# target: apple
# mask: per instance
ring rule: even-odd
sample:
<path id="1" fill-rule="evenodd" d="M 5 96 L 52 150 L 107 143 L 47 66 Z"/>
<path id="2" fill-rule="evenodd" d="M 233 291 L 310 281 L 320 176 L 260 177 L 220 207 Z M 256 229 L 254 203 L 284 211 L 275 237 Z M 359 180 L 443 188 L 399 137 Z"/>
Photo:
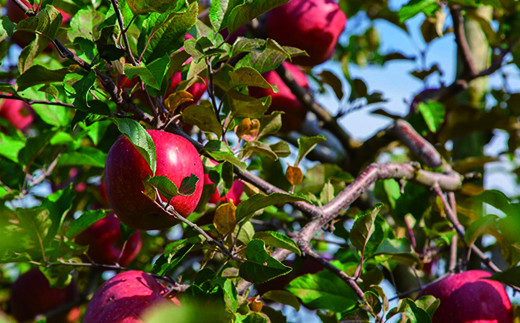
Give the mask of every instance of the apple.
<path id="1" fill-rule="evenodd" d="M 207 88 L 206 84 L 197 82 L 190 86 L 187 90 L 193 97 L 193 102 L 189 103 L 189 105 L 194 104 L 196 104 L 200 99 L 206 90 Z M 169 89 L 165 97 L 167 97 L 172 93 L 173 93 L 175 88 L 181 83 L 182 79 L 182 74 L 179 70 L 178 72 L 175 72 L 171 80 L 171 84 Z"/>
<path id="2" fill-rule="evenodd" d="M 282 45 L 297 47 L 306 51 L 310 55 L 307 57 L 296 57 L 293 61 L 297 65 L 314 66 L 320 64 L 331 58 L 339 37 L 345 26 L 347 19 L 345 15 L 338 5 L 335 0 L 291 0 L 286 4 L 276 8 L 268 13 L 266 19 L 266 29 L 267 37 L 274 39 Z"/>
<path id="3" fill-rule="evenodd" d="M 490 273 L 480 270 L 471 270 L 465 272 L 451 275 L 429 286 L 422 290 L 418 297 L 426 295 L 432 295 L 440 300 L 440 304 L 433 316 L 432 322 L 446 322 L 457 323 L 482 322 L 513 323 L 511 303 L 503 285 L 496 281 L 484 279 L 491 276 Z"/>
<path id="4" fill-rule="evenodd" d="M 206 90 L 207 88 L 206 84 L 197 82 L 192 85 L 185 90 L 193 96 L 193 101 L 186 104 L 181 105 L 181 108 L 185 108 L 190 105 L 195 104 L 198 102 Z M 173 74 L 171 81 L 171 84 L 165 96 L 163 97 L 167 98 L 170 94 L 174 92 L 175 88 L 182 82 L 182 75 L 181 71 L 178 71 Z M 192 39 L 194 37 L 189 34 L 185 34 L 185 40 Z M 189 64 L 192 60 L 191 56 L 184 64 Z"/>
<path id="5" fill-rule="evenodd" d="M 44 274 L 39 269 L 35 268 L 23 274 L 12 284 L 11 293 L 10 304 L 13 317 L 18 321 L 26 321 L 33 320 L 38 314 L 44 314 L 60 305 L 73 300 L 79 295 L 75 282 L 73 282 L 65 288 L 52 288 Z M 79 317 L 78 309 L 74 308 L 68 312 L 48 319 L 47 322 L 71 322 L 76 321 Z"/>
<path id="6" fill-rule="evenodd" d="M 117 263 L 122 266 L 126 266 L 133 261 L 138 254 L 142 246 L 140 232 L 136 232 L 131 235 L 125 244 L 122 238 L 120 224 L 120 220 L 111 214 L 97 222 L 76 237 L 76 243 L 89 246 L 87 254 L 95 263 L 106 264 L 112 265 Z M 124 245 L 124 250 L 122 249 Z"/>
<path id="7" fill-rule="evenodd" d="M 29 106 L 21 100 L 9 99 L 4 99 L 0 106 L 0 117 L 7 120 L 12 126 L 20 130 L 24 130 L 28 128 L 33 121 L 34 118 Z"/>
<path id="8" fill-rule="evenodd" d="M 277 111 L 281 111 L 285 112 L 282 116 L 282 125 L 281 132 L 288 132 L 297 130 L 305 120 L 307 111 L 290 89 L 282 80 L 276 71 L 269 71 L 262 76 L 271 84 L 275 84 L 280 92 L 274 93 L 271 89 L 267 89 L 256 87 L 251 87 L 249 92 L 251 96 L 259 98 L 270 95 L 272 99 L 272 102 L 268 112 Z M 297 83 L 302 87 L 308 90 L 309 88 L 307 77 L 297 66 L 284 62 L 283 65 L 292 75 Z"/>
<path id="9" fill-rule="evenodd" d="M 128 226 L 140 230 L 152 230 L 169 228 L 178 222 L 172 217 L 163 209 L 143 194 L 144 188 L 143 180 L 148 176 L 152 175 L 150 168 L 144 159 L 130 141 L 124 137 L 120 137 L 111 148 L 107 157 L 105 169 L 105 182 L 107 197 L 118 218 Z M 167 176 L 178 188 L 183 179 L 193 174 L 199 179 L 194 194 L 187 196 L 174 196 L 169 204 L 179 213 L 185 217 L 191 214 L 195 209 L 202 193 L 204 173 L 201 159 L 196 149 L 186 138 L 170 133 L 157 130 L 147 130 L 156 146 L 156 176 Z"/>
<path id="10" fill-rule="evenodd" d="M 213 204 L 217 204 L 222 201 L 222 202 L 226 202 L 233 201 L 234 204 L 237 205 L 241 202 L 241 197 L 244 191 L 243 187 L 244 183 L 239 180 L 235 180 L 232 185 L 228 192 L 225 196 L 221 197 L 217 189 L 216 188 L 214 193 L 211 197 L 208 202 Z M 208 174 L 204 174 L 204 185 L 212 185 L 214 184 L 210 179 Z M 209 159 L 209 161 L 215 165 L 219 164 L 216 161 Z"/>
<path id="11" fill-rule="evenodd" d="M 17 23 L 22 20 L 28 18 L 28 17 L 12 0 L 8 0 L 5 7 L 9 20 L 15 23 Z M 24 31 L 18 31 L 12 36 L 11 41 L 23 48 L 33 41 L 35 37 L 33 33 Z M 72 17 L 71 15 L 58 8 L 57 9 L 62 15 L 62 24 L 68 22 Z M 34 8 L 27 0 L 21 0 L 28 8 Z M 48 49 L 53 48 L 49 44 Z"/>
<path id="12" fill-rule="evenodd" d="M 180 302 L 174 297 L 169 299 L 167 295 L 167 289 L 150 274 L 140 271 L 126 271 L 116 275 L 101 285 L 101 286 L 95 293 L 86 310 L 83 323 L 97 323 L 101 322 L 122 323 L 132 323 L 143 322 L 141 316 L 145 310 L 153 306 L 169 302 L 180 306 Z"/>

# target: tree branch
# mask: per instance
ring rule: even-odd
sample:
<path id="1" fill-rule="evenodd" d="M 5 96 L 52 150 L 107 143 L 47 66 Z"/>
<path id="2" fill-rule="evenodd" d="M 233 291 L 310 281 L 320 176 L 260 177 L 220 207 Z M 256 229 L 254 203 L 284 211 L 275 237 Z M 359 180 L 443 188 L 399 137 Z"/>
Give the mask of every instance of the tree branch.
<path id="1" fill-rule="evenodd" d="M 30 105 L 37 104 L 51 105 L 67 107 L 68 108 L 75 108 L 74 105 L 61 102 L 54 102 L 50 101 L 36 100 L 25 98 L 16 95 L 10 96 L 12 95 L 1 94 L 0 92 L 0 99 L 8 99 L 19 100 L 24 102 Z"/>
<path id="2" fill-rule="evenodd" d="M 463 241 L 465 241 L 465 232 L 464 227 L 460 223 L 457 218 L 456 212 L 455 214 L 452 208 L 444 195 L 443 191 L 439 185 L 434 185 L 433 189 L 436 193 L 443 203 L 447 217 Z M 494 272 L 501 272 L 500 268 L 493 263 L 491 259 L 486 256 L 475 244 L 472 244 L 470 248 L 481 260 L 486 266 Z"/>
<path id="3" fill-rule="evenodd" d="M 477 74 L 476 66 L 470 49 L 466 37 L 466 33 L 465 33 L 463 20 L 464 20 L 461 9 L 461 6 L 455 5 L 450 8 L 450 12 L 452 17 L 454 27 L 455 39 L 457 44 L 458 52 L 463 62 L 464 66 L 464 70 L 462 73 L 462 78 L 471 78 L 476 76 Z"/>

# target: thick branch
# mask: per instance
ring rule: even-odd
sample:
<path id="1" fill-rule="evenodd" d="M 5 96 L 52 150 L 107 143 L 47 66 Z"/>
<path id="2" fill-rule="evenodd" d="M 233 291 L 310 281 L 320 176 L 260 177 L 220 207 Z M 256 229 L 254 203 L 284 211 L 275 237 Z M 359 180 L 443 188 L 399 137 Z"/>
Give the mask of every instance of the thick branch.
<path id="1" fill-rule="evenodd" d="M 470 78 L 474 77 L 477 73 L 476 67 L 470 48 L 468 44 L 464 27 L 462 11 L 460 6 L 453 6 L 450 10 L 453 22 L 454 27 L 455 39 L 457 44 L 458 50 L 464 64 L 464 70 L 462 74 L 462 78 Z"/>
<path id="2" fill-rule="evenodd" d="M 437 184 L 444 189 L 450 191 L 458 190 L 461 187 L 463 178 L 460 174 L 452 172 L 447 174 L 430 172 L 420 169 L 416 163 L 409 163 L 405 164 L 373 164 L 366 168 L 364 172 L 353 182 L 341 192 L 329 203 L 321 208 L 326 217 L 322 220 L 322 225 L 333 219 L 337 214 L 351 204 L 366 190 L 375 182 L 379 180 L 394 178 L 395 179 L 405 179 L 428 187 L 432 187 Z"/>

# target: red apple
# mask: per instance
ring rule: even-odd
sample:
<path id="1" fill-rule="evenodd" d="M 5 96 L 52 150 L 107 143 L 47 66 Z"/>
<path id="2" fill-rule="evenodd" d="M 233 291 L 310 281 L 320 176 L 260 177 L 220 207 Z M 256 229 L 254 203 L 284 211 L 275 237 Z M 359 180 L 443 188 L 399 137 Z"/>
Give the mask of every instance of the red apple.
<path id="1" fill-rule="evenodd" d="M 86 310 L 83 323 L 98 323 L 102 322 L 119 323 L 137 323 L 143 322 L 141 316 L 146 309 L 169 301 L 177 305 L 181 305 L 176 298 L 168 298 L 166 295 L 167 289 L 150 274 L 140 271 L 126 271 L 116 275 L 104 283 L 95 293 Z"/>
<path id="2" fill-rule="evenodd" d="M 5 7 L 7 12 L 7 15 L 10 21 L 17 23 L 22 20 L 29 17 L 11 0 L 8 0 Z M 35 37 L 33 33 L 24 31 L 18 31 L 12 36 L 11 40 L 16 44 L 23 48 L 33 41 Z M 58 8 L 56 9 L 63 15 L 62 24 L 68 22 L 72 17 L 71 15 Z M 31 4 L 25 0 L 22 0 L 27 7 L 32 8 L 34 7 Z M 52 48 L 50 44 L 48 48 Z"/>
<path id="3" fill-rule="evenodd" d="M 81 245 L 89 245 L 87 254 L 93 261 L 97 263 L 113 265 L 117 263 L 122 266 L 126 266 L 133 261 L 138 254 L 142 246 L 141 236 L 139 232 L 133 233 L 127 241 L 123 241 L 120 226 L 120 220 L 111 214 L 97 222 L 76 237 L 76 242 Z M 124 250 L 122 249 L 124 245 Z"/>
<path id="4" fill-rule="evenodd" d="M 120 137 L 114 144 L 108 154 L 105 170 L 105 181 L 107 196 L 116 214 L 126 225 L 139 230 L 167 229 L 178 222 L 141 192 L 145 190 L 143 180 L 152 174 L 147 163 L 130 141 L 124 137 Z M 196 149 L 187 139 L 171 133 L 155 130 L 147 130 L 155 144 L 157 157 L 156 176 L 166 176 L 179 187 L 183 179 L 193 174 L 199 179 L 194 194 L 187 196 L 176 196 L 170 201 L 170 205 L 183 216 L 188 216 L 194 211 L 202 194 L 204 173 L 200 157 Z"/>
<path id="5" fill-rule="evenodd" d="M 513 321 L 511 303 L 503 285 L 496 281 L 483 279 L 492 275 L 487 272 L 479 270 L 472 270 L 461 273 L 451 275 L 425 288 L 418 296 L 432 295 L 440 300 L 440 304 L 433 316 L 432 322 L 445 322 L 458 323 L 481 322 L 512 323 Z"/>
<path id="6" fill-rule="evenodd" d="M 333 54 L 339 37 L 345 26 L 347 19 L 345 15 L 334 0 L 291 0 L 286 4 L 276 8 L 268 13 L 266 20 L 266 27 L 267 37 L 274 39 L 282 45 L 297 47 L 306 51 L 310 57 L 296 57 L 293 62 L 300 65 L 311 66 L 317 65 L 322 63 L 329 59 Z"/>
<path id="7" fill-rule="evenodd" d="M 29 106 L 20 100 L 10 99 L 4 99 L 0 106 L 0 117 L 7 120 L 12 126 L 20 130 L 26 129 L 33 121 L 33 115 L 31 111 Z"/>
<path id="8" fill-rule="evenodd" d="M 197 82 L 190 86 L 187 90 L 193 97 L 193 101 L 188 105 L 195 104 L 200 100 L 200 99 L 206 90 L 207 87 L 206 84 L 200 83 Z M 171 85 L 165 97 L 167 97 L 172 93 L 173 93 L 176 87 L 181 83 L 182 79 L 182 74 L 180 71 L 175 73 L 174 74 L 171 80 Z"/>
<path id="9" fill-rule="evenodd" d="M 207 87 L 205 83 L 199 83 L 197 82 L 189 87 L 187 90 L 193 97 L 193 102 L 182 106 L 184 108 L 192 104 L 196 104 L 200 99 L 204 93 L 206 91 Z M 182 79 L 182 73 L 179 71 L 173 74 L 173 76 L 171 80 L 171 84 L 165 96 L 163 97 L 167 98 L 170 94 L 174 92 L 175 88 L 181 83 Z M 189 34 L 185 34 L 185 40 L 192 39 L 194 37 Z M 192 60 L 191 56 L 184 64 L 189 64 Z"/>
<path id="10" fill-rule="evenodd" d="M 250 87 L 250 95 L 258 98 L 270 95 L 272 99 L 272 102 L 268 112 L 277 111 L 281 111 L 285 112 L 282 116 L 282 125 L 281 132 L 288 132 L 297 130 L 305 120 L 307 111 L 297 98 L 279 76 L 276 71 L 270 71 L 263 75 L 270 84 L 275 84 L 280 92 L 274 93 L 271 89 L 267 89 L 255 87 Z M 306 75 L 296 66 L 285 62 L 282 64 L 292 75 L 297 83 L 305 89 L 309 89 Z"/>
<path id="11" fill-rule="evenodd" d="M 10 302 L 12 314 L 18 321 L 26 321 L 33 320 L 38 314 L 44 314 L 60 305 L 69 301 L 73 301 L 78 295 L 78 291 L 75 283 L 73 282 L 68 286 L 62 289 L 58 288 L 51 288 L 49 282 L 45 276 L 39 269 L 35 268 L 21 275 L 14 283 L 11 290 L 11 297 Z M 68 312 L 48 319 L 47 322 L 72 322 L 77 320 L 79 315 L 77 307 Z"/>

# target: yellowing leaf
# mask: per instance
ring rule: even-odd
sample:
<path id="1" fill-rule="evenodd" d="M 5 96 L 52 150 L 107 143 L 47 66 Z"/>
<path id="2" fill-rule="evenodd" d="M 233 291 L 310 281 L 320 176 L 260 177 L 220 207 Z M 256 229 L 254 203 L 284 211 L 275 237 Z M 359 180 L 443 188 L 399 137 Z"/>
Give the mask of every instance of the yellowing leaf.
<path id="1" fill-rule="evenodd" d="M 145 191 L 142 191 L 143 194 L 153 201 L 155 201 L 157 198 L 157 193 L 156 189 L 151 183 L 146 180 L 143 180 L 144 190 Z"/>
<path id="2" fill-rule="evenodd" d="M 181 90 L 173 93 L 167 97 L 164 101 L 164 103 L 167 109 L 171 112 L 175 111 L 178 107 L 187 102 L 194 102 L 193 95 L 187 91 L 183 90 Z"/>
<path id="3" fill-rule="evenodd" d="M 235 131 L 238 137 L 247 141 L 251 141 L 256 139 L 258 136 L 259 131 L 260 127 L 260 120 L 256 119 L 251 120 L 250 118 L 246 118 L 241 121 L 241 122 L 235 129 Z"/>
<path id="4" fill-rule="evenodd" d="M 302 170 L 298 167 L 292 166 L 288 166 L 286 173 L 286 177 L 289 182 L 293 185 L 298 185 L 302 182 L 303 178 L 303 175 Z"/>
<path id="5" fill-rule="evenodd" d="M 219 233 L 224 235 L 231 231 L 234 227 L 236 223 L 236 207 L 233 202 L 229 202 L 220 205 L 216 210 L 214 216 L 213 223 L 215 227 Z"/>

